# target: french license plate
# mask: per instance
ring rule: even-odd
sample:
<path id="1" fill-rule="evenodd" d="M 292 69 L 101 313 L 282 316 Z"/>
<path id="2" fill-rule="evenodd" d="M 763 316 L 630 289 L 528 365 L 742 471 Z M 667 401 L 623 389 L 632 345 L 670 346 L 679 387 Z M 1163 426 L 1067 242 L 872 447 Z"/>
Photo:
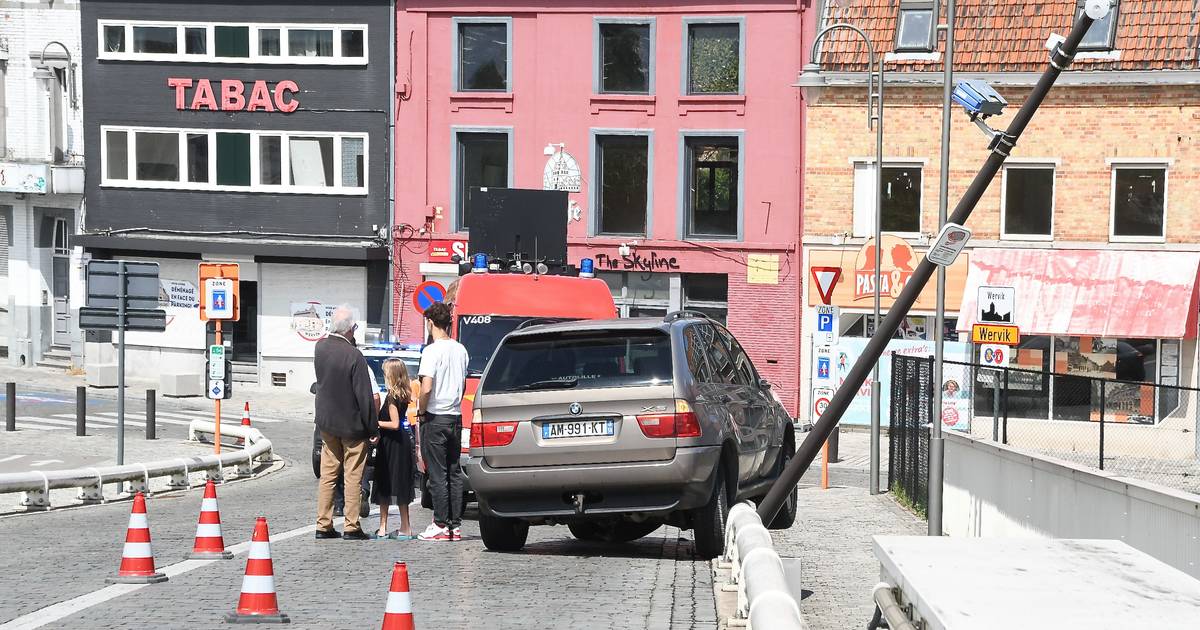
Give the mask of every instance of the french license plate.
<path id="1" fill-rule="evenodd" d="M 614 421 L 610 419 L 601 419 L 597 420 L 584 420 L 547 422 L 542 425 L 542 439 L 548 439 L 610 436 L 614 435 Z"/>

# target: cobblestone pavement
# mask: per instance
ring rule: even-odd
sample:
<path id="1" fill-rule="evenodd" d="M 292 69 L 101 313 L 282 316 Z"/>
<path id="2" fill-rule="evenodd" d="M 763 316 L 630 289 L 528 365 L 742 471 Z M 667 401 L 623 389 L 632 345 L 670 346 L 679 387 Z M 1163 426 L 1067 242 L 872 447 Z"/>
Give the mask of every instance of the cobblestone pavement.
<path id="1" fill-rule="evenodd" d="M 842 430 L 838 451 L 842 462 L 830 465 L 830 489 L 819 488 L 820 472 L 818 460 L 803 479 L 799 491 L 799 514 L 796 526 L 786 531 L 772 532 L 777 552 L 784 557 L 801 558 L 804 594 L 801 604 L 802 614 L 812 630 L 837 630 L 866 627 L 874 611 L 871 589 L 879 580 L 879 564 L 872 551 L 872 535 L 920 535 L 926 532 L 926 524 L 899 506 L 886 494 L 872 496 L 867 493 L 869 440 L 868 433 Z M 887 444 L 885 434 L 882 444 L 882 486 L 886 486 Z"/>
<path id="2" fill-rule="evenodd" d="M 541 628 L 591 628 L 716 629 L 710 564 L 695 559 L 690 533 L 666 527 L 633 544 L 605 545 L 575 541 L 564 527 L 533 527 L 525 553 L 497 554 L 484 549 L 473 514 L 469 511 L 462 543 L 424 543 L 416 541 L 317 541 L 307 532 L 271 545 L 280 607 L 298 628 L 377 628 L 382 618 L 393 560 L 405 560 L 409 566 L 416 625 L 423 628 Z M 0 518 L 0 536 L 7 552 L 0 609 L 0 625 L 44 607 L 99 590 L 118 567 L 130 506 L 128 500 L 100 506 Z M 260 426 L 288 465 L 284 470 L 255 480 L 221 486 L 218 493 L 226 545 L 248 541 L 256 515 L 266 516 L 273 535 L 313 525 L 315 484 L 309 461 L 311 442 L 311 396 L 268 392 L 257 406 L 274 416 L 291 407 L 298 420 Z M 233 559 L 215 562 L 80 611 L 46 626 L 56 628 L 224 628 L 223 615 L 235 608 L 245 564 L 245 553 Z M 148 507 L 155 559 L 159 568 L 179 562 L 192 547 L 200 501 L 200 489 L 149 498 Z M 421 528 L 431 520 L 430 512 L 414 507 L 414 527 Z M 61 378 L 39 382 L 39 386 L 60 385 Z M 365 521 L 366 528 L 378 523 L 373 516 Z"/>

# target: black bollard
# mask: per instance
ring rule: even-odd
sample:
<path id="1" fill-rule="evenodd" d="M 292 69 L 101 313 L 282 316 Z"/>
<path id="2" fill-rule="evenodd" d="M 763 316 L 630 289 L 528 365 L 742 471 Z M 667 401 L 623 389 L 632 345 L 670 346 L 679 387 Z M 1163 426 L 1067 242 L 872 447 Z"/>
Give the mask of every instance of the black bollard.
<path id="1" fill-rule="evenodd" d="M 86 386 L 77 386 L 76 391 L 76 436 L 86 436 Z"/>
<path id="2" fill-rule="evenodd" d="M 146 424 L 145 428 L 147 441 L 156 439 L 156 424 L 155 420 L 156 410 L 156 390 L 149 388 L 146 392 L 146 412 L 145 414 Z"/>
<path id="3" fill-rule="evenodd" d="M 6 431 L 12 432 L 16 430 L 16 382 L 6 382 Z"/>

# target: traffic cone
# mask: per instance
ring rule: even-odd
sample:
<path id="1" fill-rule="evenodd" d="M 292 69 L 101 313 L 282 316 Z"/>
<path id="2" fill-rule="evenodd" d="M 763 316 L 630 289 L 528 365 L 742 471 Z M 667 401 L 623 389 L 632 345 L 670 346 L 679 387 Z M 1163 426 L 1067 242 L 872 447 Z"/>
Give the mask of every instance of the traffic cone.
<path id="1" fill-rule="evenodd" d="M 193 550 L 188 556 L 189 559 L 231 559 L 234 555 L 225 549 L 221 528 L 221 524 L 215 488 L 215 483 L 211 480 L 207 480 L 205 487 Z"/>
<path id="2" fill-rule="evenodd" d="M 241 426 L 247 427 L 251 426 L 249 411 L 249 404 L 247 400 L 244 404 L 243 412 L 241 420 Z M 237 445 L 244 445 L 244 438 L 237 438 Z"/>
<path id="3" fill-rule="evenodd" d="M 279 612 L 275 589 L 267 523 L 265 517 L 258 517 L 252 537 L 240 596 L 236 611 L 225 616 L 225 621 L 229 623 L 290 623 L 288 616 Z"/>
<path id="4" fill-rule="evenodd" d="M 144 496 L 141 491 L 135 494 L 118 576 L 106 579 L 106 583 L 142 584 L 155 583 L 167 581 L 168 576 L 156 571 L 151 546 L 151 540 Z"/>
<path id="5" fill-rule="evenodd" d="M 411 607 L 407 566 L 405 562 L 395 562 L 382 626 L 382 630 L 415 630 L 414 622 Z"/>

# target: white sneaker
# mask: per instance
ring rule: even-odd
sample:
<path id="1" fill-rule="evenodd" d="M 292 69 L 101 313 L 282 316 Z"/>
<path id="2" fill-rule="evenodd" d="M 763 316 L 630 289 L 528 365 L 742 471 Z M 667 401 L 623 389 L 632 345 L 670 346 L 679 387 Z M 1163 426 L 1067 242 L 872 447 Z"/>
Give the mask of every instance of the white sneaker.
<path id="1" fill-rule="evenodd" d="M 452 535 L 449 529 L 444 527 L 439 526 L 435 523 L 431 523 L 426 529 L 418 535 L 418 539 L 424 541 L 448 541 L 452 540 Z"/>
<path id="2" fill-rule="evenodd" d="M 450 530 L 451 540 L 454 541 L 462 541 L 462 532 L 461 527 L 455 527 Z"/>

